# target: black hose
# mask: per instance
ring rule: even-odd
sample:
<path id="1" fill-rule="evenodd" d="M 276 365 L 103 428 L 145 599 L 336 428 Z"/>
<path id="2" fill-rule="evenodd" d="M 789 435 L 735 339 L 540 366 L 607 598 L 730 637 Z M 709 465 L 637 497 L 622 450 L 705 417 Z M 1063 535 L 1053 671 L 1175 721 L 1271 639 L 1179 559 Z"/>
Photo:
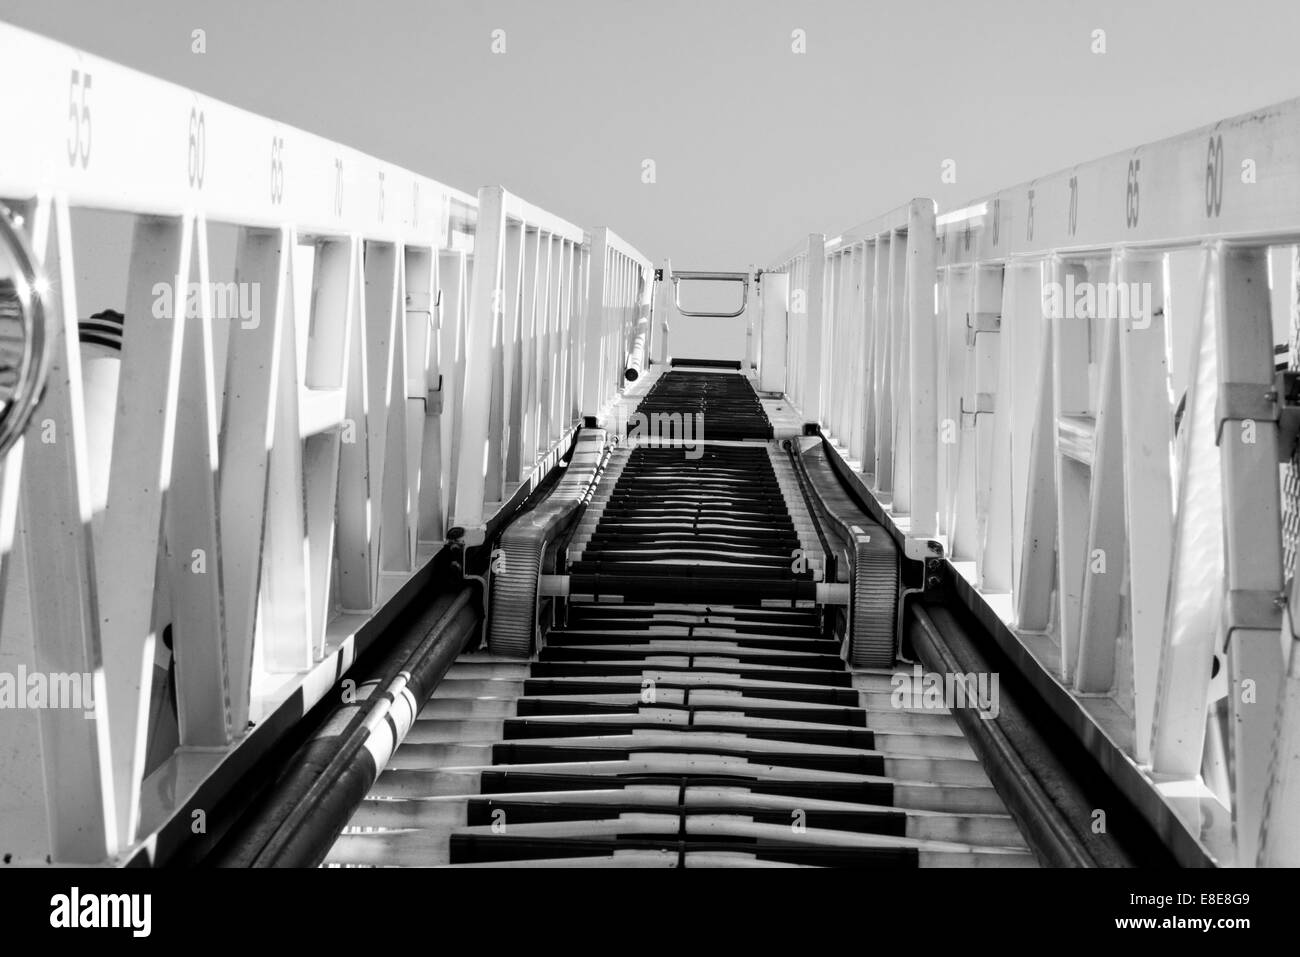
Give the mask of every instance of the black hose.
<path id="1" fill-rule="evenodd" d="M 403 696 L 410 695 L 417 714 L 470 637 L 477 633 L 478 616 L 470 587 L 439 598 L 421 615 L 374 675 L 358 688 L 358 700 L 340 705 L 313 737 L 297 752 L 261 809 L 233 841 L 233 850 L 217 864 L 230 867 L 313 867 L 319 865 L 380 772 L 372 749 L 377 747 L 384 762 L 397 744 L 397 730 L 388 718 L 390 742 L 372 742 L 372 718 L 380 707 L 393 703 L 393 683 L 404 684 Z"/>

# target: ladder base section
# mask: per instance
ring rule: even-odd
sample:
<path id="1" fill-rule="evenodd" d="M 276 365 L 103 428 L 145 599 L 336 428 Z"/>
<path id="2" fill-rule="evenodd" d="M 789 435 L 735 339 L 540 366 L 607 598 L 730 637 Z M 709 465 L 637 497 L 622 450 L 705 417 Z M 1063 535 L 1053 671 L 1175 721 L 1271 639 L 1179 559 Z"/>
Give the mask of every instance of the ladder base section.
<path id="1" fill-rule="evenodd" d="M 536 641 L 532 616 L 513 642 L 489 641 L 491 650 L 513 653 L 465 656 L 453 667 L 328 856 L 338 866 L 807 867 L 1035 866 L 1032 854 L 949 712 L 898 701 L 888 671 L 853 673 L 845 667 L 846 635 L 884 600 L 849 578 L 857 562 L 892 543 L 834 512 L 845 505 L 811 476 L 798 448 L 765 441 L 772 429 L 747 378 L 734 373 L 674 369 L 659 378 L 636 412 L 669 423 L 701 415 L 709 440 L 636 443 L 610 450 L 576 518 L 544 504 L 534 514 L 556 516 L 550 525 L 527 517 L 502 538 L 508 573 L 494 578 L 492 613 L 516 621 L 535 614 L 539 596 L 553 596 L 555 625 Z M 884 637 L 882 664 L 893 665 L 894 594 L 875 630 Z M 880 588 L 896 592 L 897 567 L 889 567 Z M 516 546 L 526 544 L 514 586 Z"/>
<path id="2" fill-rule="evenodd" d="M 617 606 L 573 603 L 565 626 L 552 632 L 536 660 L 514 662 L 488 656 L 466 656 L 454 665 L 327 859 L 334 865 L 475 866 L 841 866 L 908 868 L 927 866 L 1034 866 L 1035 861 L 949 712 L 893 707 L 888 673 L 854 674 L 844 669 L 836 642 L 823 636 L 817 611 L 662 603 Z"/>

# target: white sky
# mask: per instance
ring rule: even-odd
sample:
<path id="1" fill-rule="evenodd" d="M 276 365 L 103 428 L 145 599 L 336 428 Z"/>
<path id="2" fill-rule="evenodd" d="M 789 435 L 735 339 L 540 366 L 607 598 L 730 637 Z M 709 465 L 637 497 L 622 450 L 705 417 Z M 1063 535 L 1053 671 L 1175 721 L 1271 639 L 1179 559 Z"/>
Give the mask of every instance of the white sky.
<path id="1" fill-rule="evenodd" d="M 0 18 L 365 150 L 466 190 L 496 182 L 584 227 L 609 225 L 656 261 L 669 256 L 679 268 L 731 269 L 766 263 L 809 231 L 832 234 L 921 194 L 944 207 L 1066 166 L 1300 94 L 1294 46 L 1300 33 L 1300 3 L 1295 0 L 1146 0 L 1139 2 L 852 0 L 363 0 L 0 0 Z M 957 184 L 940 183 L 940 165 L 947 157 L 957 161 Z M 190 52 L 194 28 L 207 30 L 207 54 Z M 506 30 L 507 53 L 490 53 L 492 30 Z M 1107 31 L 1106 54 L 1090 53 L 1091 32 Z M 807 53 L 791 53 L 791 31 L 806 30 Z M 641 183 L 642 161 L 655 160 L 657 183 Z"/>

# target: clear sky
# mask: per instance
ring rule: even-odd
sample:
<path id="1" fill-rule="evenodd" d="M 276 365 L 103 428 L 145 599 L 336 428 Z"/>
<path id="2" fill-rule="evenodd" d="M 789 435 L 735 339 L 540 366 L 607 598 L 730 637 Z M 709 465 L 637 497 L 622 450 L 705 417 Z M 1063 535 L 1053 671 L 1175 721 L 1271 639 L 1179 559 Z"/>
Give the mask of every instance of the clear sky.
<path id="1" fill-rule="evenodd" d="M 356 147 L 467 190 L 496 182 L 583 226 L 609 225 L 655 260 L 670 256 L 677 267 L 723 269 L 766 264 L 804 233 L 834 233 L 921 194 L 944 207 L 1073 164 L 1299 94 L 1300 0 L 965 0 L 655 0 L 50 0 L 0 0 L 0 18 Z M 207 53 L 191 53 L 191 30 L 206 30 Z M 944 159 L 956 160 L 957 183 L 940 182 Z M 1106 30 L 1106 53 L 1090 52 L 1095 29 Z M 493 30 L 505 30 L 505 54 L 492 53 Z M 794 30 L 804 30 L 806 53 L 792 51 Z M 641 181 L 646 159 L 655 162 L 655 183 Z"/>

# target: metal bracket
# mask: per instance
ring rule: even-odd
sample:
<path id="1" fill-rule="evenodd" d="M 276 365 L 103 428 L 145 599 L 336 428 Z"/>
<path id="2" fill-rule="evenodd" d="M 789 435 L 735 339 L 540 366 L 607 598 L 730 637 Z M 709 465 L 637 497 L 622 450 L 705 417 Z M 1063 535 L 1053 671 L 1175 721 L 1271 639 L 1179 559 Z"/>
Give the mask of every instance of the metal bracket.
<path id="1" fill-rule="evenodd" d="M 431 331 L 436 334 L 441 329 L 441 316 L 442 290 L 440 286 L 435 292 L 429 309 L 425 310 L 409 310 L 407 311 L 422 312 L 426 315 L 428 325 Z"/>
<path id="2" fill-rule="evenodd" d="M 1238 630 L 1255 630 L 1279 633 L 1283 623 L 1283 609 L 1286 604 L 1285 594 L 1264 590 L 1232 589 L 1227 592 L 1224 608 L 1225 628 L 1224 647 L 1230 643 L 1234 632 Z"/>
<path id="3" fill-rule="evenodd" d="M 964 396 L 959 397 L 959 409 L 961 414 L 963 431 L 973 429 L 979 415 L 993 413 L 995 409 L 994 393 L 978 392 L 975 395 L 975 404 L 973 409 L 966 408 L 964 402 Z M 969 416 L 969 424 L 967 420 Z"/>
<path id="4" fill-rule="evenodd" d="M 967 311 L 965 318 L 966 334 L 966 343 L 968 347 L 973 347 L 976 343 L 977 338 L 980 333 L 1000 333 L 1001 313 L 978 312 L 973 314 Z M 972 325 L 972 317 L 975 319 Z"/>
<path id="5" fill-rule="evenodd" d="M 466 542 L 464 536 L 464 529 L 458 526 L 452 526 L 447 529 L 445 545 L 448 556 L 448 570 L 459 579 L 464 577 L 465 569 L 465 560 Z"/>
<path id="6" fill-rule="evenodd" d="M 1247 382 L 1226 382 L 1220 383 L 1216 407 L 1216 446 L 1221 443 L 1223 427 L 1226 422 L 1247 420 L 1273 422 L 1277 420 L 1277 392 L 1267 384 Z"/>
<path id="7" fill-rule="evenodd" d="M 1288 585 L 1288 593 L 1286 607 L 1288 615 L 1292 641 L 1300 640 L 1300 635 L 1296 634 L 1297 623 L 1300 622 L 1300 587 L 1297 583 L 1300 579 L 1292 578 Z"/>
<path id="8" fill-rule="evenodd" d="M 1275 374 L 1273 394 L 1277 411 L 1279 461 L 1290 461 L 1294 456 L 1300 440 L 1300 370 L 1283 370 Z"/>
<path id="9" fill-rule="evenodd" d="M 448 529 L 447 538 L 449 542 L 456 540 L 462 549 L 474 548 L 483 545 L 487 539 L 487 528 L 486 524 L 463 525 L 459 524 L 454 524 Z"/>
<path id="10" fill-rule="evenodd" d="M 439 374 L 437 388 L 428 391 L 426 399 L 426 415 L 439 414 L 443 411 L 443 376 Z"/>
<path id="11" fill-rule="evenodd" d="M 900 588 L 895 627 L 894 647 L 896 656 L 903 659 L 905 614 L 905 605 L 908 600 L 921 596 L 940 585 L 941 581 L 939 570 L 943 550 L 940 543 L 929 539 L 907 538 L 905 542 L 905 557 L 922 562 L 922 584 L 918 587 L 904 587 Z"/>
<path id="12" fill-rule="evenodd" d="M 917 537 L 906 537 L 904 541 L 904 556 L 911 560 L 924 562 L 942 559 L 944 556 L 942 543 L 932 539 Z"/>
<path id="13" fill-rule="evenodd" d="M 1278 453 L 1279 461 L 1290 461 L 1300 442 L 1300 370 L 1284 370 L 1276 373 L 1271 387 L 1262 383 L 1235 382 L 1221 383 L 1216 404 L 1216 446 L 1221 444 L 1224 424 L 1229 421 L 1251 421 L 1275 423 L 1277 427 Z"/>

